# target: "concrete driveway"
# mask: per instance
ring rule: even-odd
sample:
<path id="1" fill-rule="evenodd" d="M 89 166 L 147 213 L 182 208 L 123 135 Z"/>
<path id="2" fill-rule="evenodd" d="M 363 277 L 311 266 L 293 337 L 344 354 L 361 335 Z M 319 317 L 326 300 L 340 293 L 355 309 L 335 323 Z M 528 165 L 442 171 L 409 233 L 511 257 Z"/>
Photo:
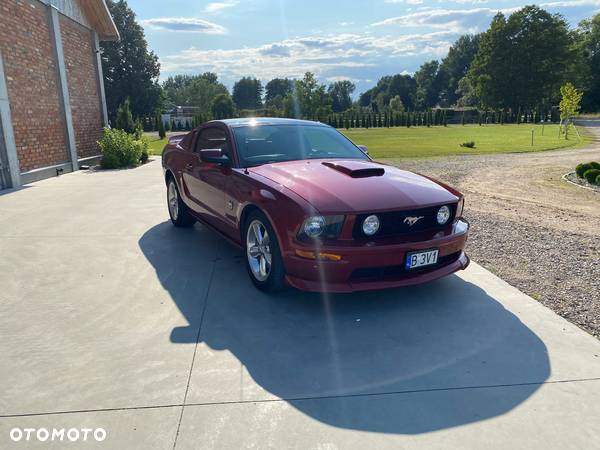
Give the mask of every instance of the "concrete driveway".
<path id="1" fill-rule="evenodd" d="M 169 224 L 159 160 L 133 170 L 75 173 L 37 183 L 0 197 L 0 448 L 246 448 L 472 448 L 581 449 L 597 447 L 600 437 L 600 342 L 474 263 L 464 272 L 424 286 L 362 294 L 326 296 L 290 291 L 272 297 L 256 292 L 246 276 L 241 252 L 199 224 L 189 230 L 176 229 Z M 12 429 L 106 429 L 106 440 L 39 442 L 33 433 L 30 442 L 10 440 Z"/>

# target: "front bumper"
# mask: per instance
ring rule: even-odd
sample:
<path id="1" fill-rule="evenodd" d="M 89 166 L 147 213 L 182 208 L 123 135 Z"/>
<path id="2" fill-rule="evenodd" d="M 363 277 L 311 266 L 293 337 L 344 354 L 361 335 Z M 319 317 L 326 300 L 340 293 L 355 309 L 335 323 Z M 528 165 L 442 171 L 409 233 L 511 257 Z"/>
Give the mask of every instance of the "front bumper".
<path id="1" fill-rule="evenodd" d="M 283 255 L 287 274 L 286 278 L 289 284 L 301 290 L 317 292 L 338 292 L 342 293 L 389 288 L 428 282 L 466 268 L 470 262 L 464 251 L 468 234 L 469 224 L 464 219 L 459 219 L 444 231 L 426 232 L 381 240 L 360 242 L 356 241 L 338 242 L 334 245 L 325 244 L 316 250 L 343 256 L 340 261 L 313 260 L 296 256 L 295 248 Z M 425 249 L 439 248 L 438 264 L 415 271 L 407 271 L 403 269 L 406 253 Z M 315 250 L 315 247 L 295 247 L 302 250 Z"/>

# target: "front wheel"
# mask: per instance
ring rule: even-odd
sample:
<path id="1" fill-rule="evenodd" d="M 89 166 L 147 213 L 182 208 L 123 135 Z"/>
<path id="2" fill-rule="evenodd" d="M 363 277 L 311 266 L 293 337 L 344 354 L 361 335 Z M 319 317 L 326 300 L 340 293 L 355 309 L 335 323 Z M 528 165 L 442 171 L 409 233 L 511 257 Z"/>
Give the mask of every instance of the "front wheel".
<path id="1" fill-rule="evenodd" d="M 167 198 L 169 214 L 172 222 L 175 226 L 182 227 L 188 227 L 193 225 L 196 220 L 190 213 L 187 207 L 180 197 L 176 183 L 173 178 L 169 178 L 167 186 Z"/>
<path id="2" fill-rule="evenodd" d="M 245 231 L 246 241 L 246 264 L 249 275 L 253 283 L 258 289 L 269 292 L 274 292 L 280 290 L 285 287 L 285 272 L 276 235 L 270 223 L 264 214 L 257 211 L 251 214 L 246 221 Z"/>

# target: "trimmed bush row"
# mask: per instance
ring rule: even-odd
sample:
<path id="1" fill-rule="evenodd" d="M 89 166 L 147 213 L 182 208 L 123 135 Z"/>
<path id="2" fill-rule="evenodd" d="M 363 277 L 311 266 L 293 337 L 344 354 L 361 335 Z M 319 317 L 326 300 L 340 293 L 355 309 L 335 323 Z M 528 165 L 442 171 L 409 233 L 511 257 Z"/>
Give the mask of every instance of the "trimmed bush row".
<path id="1" fill-rule="evenodd" d="M 596 162 L 590 162 L 588 163 L 582 163 L 576 166 L 576 173 L 578 177 L 583 178 L 584 178 L 584 174 L 587 170 L 594 169 L 600 169 L 600 163 Z"/>
<path id="2" fill-rule="evenodd" d="M 589 183 L 594 184 L 595 184 L 597 179 L 600 175 L 600 169 L 589 169 L 584 173 L 584 177 Z"/>
<path id="3" fill-rule="evenodd" d="M 111 169 L 125 167 L 133 167 L 146 162 L 148 159 L 148 144 L 147 140 L 143 138 L 136 140 L 134 135 L 129 134 L 122 130 L 105 128 L 101 139 L 98 143 L 102 154 L 101 167 L 104 169 Z"/>
<path id="4" fill-rule="evenodd" d="M 595 184 L 600 185 L 600 163 L 596 162 L 590 162 L 588 163 L 582 163 L 576 166 L 576 173 L 579 178 L 585 179 L 591 184 Z"/>

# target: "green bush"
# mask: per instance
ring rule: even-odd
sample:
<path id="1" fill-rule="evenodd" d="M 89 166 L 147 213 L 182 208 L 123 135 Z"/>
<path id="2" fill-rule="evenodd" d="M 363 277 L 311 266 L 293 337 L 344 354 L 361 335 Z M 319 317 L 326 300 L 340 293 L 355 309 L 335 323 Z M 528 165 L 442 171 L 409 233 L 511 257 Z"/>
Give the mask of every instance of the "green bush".
<path id="1" fill-rule="evenodd" d="M 588 163 L 582 163 L 576 166 L 576 173 L 578 177 L 583 178 L 586 171 L 592 169 L 600 169 L 600 163 L 596 162 L 590 162 Z"/>
<path id="2" fill-rule="evenodd" d="M 600 169 L 590 169 L 585 172 L 584 173 L 584 178 L 590 183 L 595 183 L 597 178 L 600 174 Z"/>
<path id="3" fill-rule="evenodd" d="M 145 146 L 149 145 L 143 141 L 136 141 L 133 136 L 122 130 L 105 128 L 101 139 L 98 143 L 102 154 L 101 166 L 105 169 L 110 169 L 124 167 L 135 166 L 139 164 L 142 157 L 142 153 Z"/>
<path id="4" fill-rule="evenodd" d="M 596 184 L 600 186 L 600 174 L 596 177 L 595 184 Z"/>
<path id="5" fill-rule="evenodd" d="M 475 148 L 475 142 L 473 141 L 467 141 L 469 142 L 465 142 L 459 145 L 462 147 L 469 148 Z"/>
<path id="6" fill-rule="evenodd" d="M 136 146 L 137 144 L 140 148 L 141 154 L 140 158 L 140 162 L 143 164 L 147 162 L 149 157 L 149 144 L 147 139 L 143 137 L 141 139 L 134 141 Z"/>

